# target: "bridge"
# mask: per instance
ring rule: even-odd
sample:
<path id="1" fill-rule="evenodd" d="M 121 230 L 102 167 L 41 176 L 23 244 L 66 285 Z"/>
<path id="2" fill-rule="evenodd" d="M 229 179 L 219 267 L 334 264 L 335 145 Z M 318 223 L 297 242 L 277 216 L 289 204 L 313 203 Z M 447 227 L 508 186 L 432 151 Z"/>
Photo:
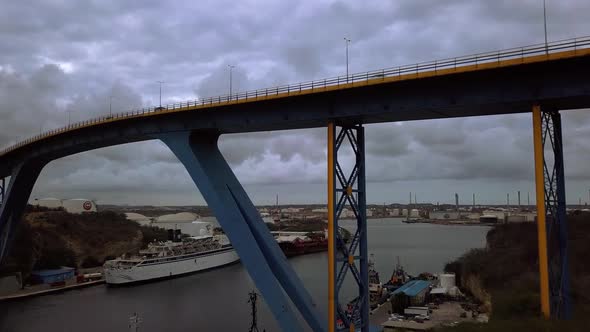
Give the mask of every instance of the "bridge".
<path id="1" fill-rule="evenodd" d="M 315 331 L 357 330 L 368 331 L 368 296 L 364 124 L 386 122 L 519 113 L 532 113 L 539 248 L 541 307 L 544 317 L 568 318 L 571 313 L 567 255 L 567 232 L 560 110 L 590 108 L 590 37 L 573 39 L 410 65 L 191 101 L 103 116 L 42 133 L 0 151 L 1 206 L 0 211 L 0 262 L 6 257 L 15 226 L 19 221 L 39 173 L 51 161 L 88 150 L 132 142 L 157 139 L 165 143 L 185 167 L 223 228 L 282 329 L 286 331 L 300 331 L 303 327 L 290 303 L 295 306 L 309 327 Z M 305 128 L 327 127 L 328 147 L 329 309 L 326 321 L 276 243 L 254 206 L 219 150 L 216 142 L 221 134 Z M 355 212 L 358 229 L 348 244 L 339 237 L 337 230 L 340 213 L 346 204 Z M 352 276 L 357 283 L 359 300 L 349 310 L 340 302 L 339 291 L 347 275 Z M 356 156 L 356 165 L 346 174 L 338 161 L 338 151 L 349 145 Z"/>

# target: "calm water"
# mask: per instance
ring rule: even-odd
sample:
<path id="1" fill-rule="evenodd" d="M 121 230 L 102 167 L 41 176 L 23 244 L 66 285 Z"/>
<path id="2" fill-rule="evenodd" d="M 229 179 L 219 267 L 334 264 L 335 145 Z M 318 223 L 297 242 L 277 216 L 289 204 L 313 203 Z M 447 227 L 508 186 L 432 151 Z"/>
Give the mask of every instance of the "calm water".
<path id="1" fill-rule="evenodd" d="M 132 287 L 110 288 L 104 285 L 10 303 L 0 303 L 0 332 L 17 331 L 129 331 L 128 323 L 130 315 L 137 312 L 142 320 L 139 331 L 248 331 L 250 314 L 247 302 L 249 291 L 253 288 L 253 284 L 244 268 L 239 263 L 230 266 L 185 277 Z M 390 277 L 397 255 L 410 275 L 426 271 L 435 273 L 441 271 L 446 262 L 464 253 L 467 249 L 485 246 L 485 234 L 489 228 L 476 226 L 441 226 L 425 224 L 404 224 L 395 219 L 369 220 L 368 236 L 369 240 L 369 251 L 375 255 L 376 265 L 383 281 Z M 320 308 L 327 308 L 327 253 L 320 253 L 289 259 Z M 279 330 L 263 301 L 259 300 L 259 326 L 269 331 Z M 345 227 L 352 228 L 352 222 L 344 222 Z M 353 288 L 346 290 L 352 295 Z"/>

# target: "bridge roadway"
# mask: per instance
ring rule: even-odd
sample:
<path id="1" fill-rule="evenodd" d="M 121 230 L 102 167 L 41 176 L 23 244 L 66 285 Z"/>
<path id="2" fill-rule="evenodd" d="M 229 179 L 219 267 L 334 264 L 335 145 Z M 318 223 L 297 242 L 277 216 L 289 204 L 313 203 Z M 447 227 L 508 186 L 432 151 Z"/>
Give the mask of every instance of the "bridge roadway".
<path id="1" fill-rule="evenodd" d="M 154 108 L 106 116 L 78 123 L 39 135 L 0 152 L 0 178 L 7 176 L 15 163 L 33 156 L 46 156 L 53 159 L 97 148 L 152 139 L 159 133 L 181 131 L 215 131 L 219 134 L 324 127 L 331 121 L 368 124 L 372 123 L 530 112 L 532 103 L 563 110 L 589 107 L 590 37 L 549 44 L 548 54 L 544 45 L 521 48 L 400 67 L 286 86 L 216 97 L 164 106 L 160 111 Z"/>
<path id="2" fill-rule="evenodd" d="M 14 224 L 19 220 L 36 179 L 45 165 L 53 160 L 88 150 L 132 142 L 159 139 L 166 143 L 184 165 L 223 226 L 260 291 L 284 330 L 299 331 L 299 325 L 284 294 L 276 289 L 283 288 L 313 330 L 326 330 L 326 326 L 306 291 L 284 258 L 243 189 L 217 148 L 217 140 L 220 134 L 320 127 L 325 127 L 330 123 L 344 125 L 531 112 L 532 104 L 538 104 L 547 109 L 559 110 L 590 108 L 590 37 L 551 43 L 394 68 L 225 96 L 204 99 L 97 118 L 45 133 L 0 151 L 0 179 L 11 177 L 0 211 L 0 260 L 4 258 Z"/>

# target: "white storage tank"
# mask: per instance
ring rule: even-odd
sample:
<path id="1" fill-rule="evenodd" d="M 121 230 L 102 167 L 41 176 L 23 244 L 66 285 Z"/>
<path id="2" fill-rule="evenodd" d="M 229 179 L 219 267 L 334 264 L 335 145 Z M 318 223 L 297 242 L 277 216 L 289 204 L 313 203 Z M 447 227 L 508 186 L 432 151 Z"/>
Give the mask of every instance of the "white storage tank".
<path id="1" fill-rule="evenodd" d="M 33 203 L 33 205 L 54 209 L 62 207 L 62 200 L 61 200 L 57 198 L 43 198 L 41 199 L 35 199 Z"/>
<path id="2" fill-rule="evenodd" d="M 90 212 L 97 212 L 96 204 L 91 200 L 79 198 L 80 199 L 70 199 L 62 201 L 63 208 L 69 213 L 78 214 Z"/>
<path id="3" fill-rule="evenodd" d="M 139 223 L 141 225 L 147 225 L 151 224 L 152 220 L 152 219 L 145 216 L 141 214 L 132 212 L 127 212 L 126 214 L 125 212 L 126 219 Z"/>
<path id="4" fill-rule="evenodd" d="M 392 211 L 391 215 L 394 216 L 399 216 L 400 214 L 400 209 L 398 208 L 394 208 Z"/>
<path id="5" fill-rule="evenodd" d="M 402 216 L 407 216 L 408 214 L 408 209 L 402 209 Z"/>
<path id="6" fill-rule="evenodd" d="M 455 285 L 455 274 L 453 273 L 447 273 L 443 274 L 440 274 L 439 277 L 440 287 L 447 289 L 447 291 L 451 290 Z"/>
<path id="7" fill-rule="evenodd" d="M 416 218 L 420 217 L 419 210 L 417 209 L 412 209 L 410 213 L 410 217 L 414 217 Z"/>
<path id="8" fill-rule="evenodd" d="M 155 222 L 158 223 L 180 223 L 184 222 L 189 223 L 200 219 L 199 215 L 189 212 L 179 212 L 181 213 L 163 215 L 159 217 L 156 218 Z"/>

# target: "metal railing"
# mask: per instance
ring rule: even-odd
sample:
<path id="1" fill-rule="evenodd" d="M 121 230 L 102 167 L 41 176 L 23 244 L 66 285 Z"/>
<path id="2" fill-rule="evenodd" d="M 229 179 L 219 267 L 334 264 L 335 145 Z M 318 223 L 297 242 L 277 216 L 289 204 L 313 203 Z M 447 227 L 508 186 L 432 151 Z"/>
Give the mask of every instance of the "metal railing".
<path id="1" fill-rule="evenodd" d="M 552 53 L 590 48 L 590 36 L 557 41 L 546 44 L 539 44 L 491 52 L 480 53 L 471 55 L 413 64 L 347 75 L 268 88 L 198 99 L 185 102 L 168 104 L 161 107 L 151 107 L 138 109 L 90 119 L 39 134 L 17 143 L 0 151 L 0 156 L 28 144 L 46 137 L 91 125 L 124 119 L 152 113 L 159 113 L 189 108 L 210 107 L 230 102 L 257 100 L 262 97 L 275 96 L 283 94 L 287 95 L 291 93 L 310 92 L 331 87 L 335 87 L 351 83 L 367 82 L 373 80 L 400 77 L 413 74 L 417 75 L 426 72 L 436 72 L 440 70 L 456 69 L 463 66 L 485 64 L 540 55 L 548 55 Z"/>

